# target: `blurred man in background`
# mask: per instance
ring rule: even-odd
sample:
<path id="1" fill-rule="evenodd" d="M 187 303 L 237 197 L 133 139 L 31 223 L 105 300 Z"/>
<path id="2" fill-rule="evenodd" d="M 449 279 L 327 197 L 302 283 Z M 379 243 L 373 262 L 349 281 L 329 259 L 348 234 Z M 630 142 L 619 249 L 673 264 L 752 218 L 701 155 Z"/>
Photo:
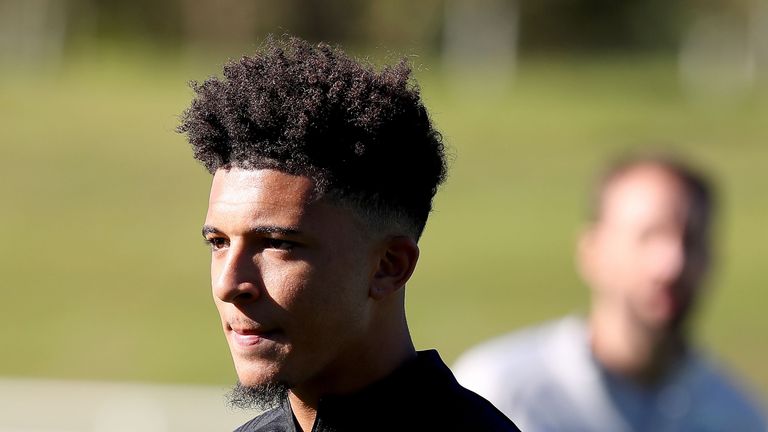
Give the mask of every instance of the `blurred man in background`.
<path id="1" fill-rule="evenodd" d="M 270 409 L 237 430 L 244 431 L 338 431 L 450 430 L 517 431 L 513 423 L 487 401 L 460 386 L 435 350 L 416 352 L 409 333 L 404 310 L 405 285 L 413 273 L 419 255 L 418 240 L 424 228 L 437 187 L 444 180 L 446 168 L 441 136 L 433 127 L 405 62 L 378 72 L 325 44 L 314 46 L 297 38 L 284 41 L 269 40 L 261 52 L 226 65 L 223 78 L 211 78 L 194 88 L 197 94 L 179 129 L 189 137 L 195 156 L 214 175 L 203 235 L 212 248 L 211 273 L 213 294 L 240 382 L 231 399 L 238 406 Z"/>
<path id="2" fill-rule="evenodd" d="M 577 255 L 580 273 L 591 289 L 592 300 L 589 318 L 569 317 L 487 342 L 462 355 L 453 369 L 462 384 L 486 397 L 528 432 L 559 431 L 745 431 L 766 432 L 766 423 L 756 405 L 729 377 L 689 343 L 688 321 L 703 291 L 703 282 L 710 265 L 710 230 L 714 208 L 711 186 L 703 177 L 680 163 L 664 158 L 642 158 L 627 160 L 610 167 L 595 189 L 591 220 L 580 238 Z"/>

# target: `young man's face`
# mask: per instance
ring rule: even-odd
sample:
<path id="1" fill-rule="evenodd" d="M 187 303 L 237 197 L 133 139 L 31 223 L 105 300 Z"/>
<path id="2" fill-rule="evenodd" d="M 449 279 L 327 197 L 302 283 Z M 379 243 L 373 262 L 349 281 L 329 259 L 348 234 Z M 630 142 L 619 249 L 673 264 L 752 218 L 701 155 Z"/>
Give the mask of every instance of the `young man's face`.
<path id="1" fill-rule="evenodd" d="M 212 248 L 211 268 L 212 290 L 240 382 L 248 387 L 277 381 L 294 387 L 316 380 L 331 379 L 344 362 L 365 344 L 371 309 L 369 286 L 376 267 L 373 244 L 364 225 L 351 210 L 312 197 L 313 185 L 310 179 L 269 169 L 247 170 L 217 170 L 212 184 L 208 211 L 203 231 Z"/>

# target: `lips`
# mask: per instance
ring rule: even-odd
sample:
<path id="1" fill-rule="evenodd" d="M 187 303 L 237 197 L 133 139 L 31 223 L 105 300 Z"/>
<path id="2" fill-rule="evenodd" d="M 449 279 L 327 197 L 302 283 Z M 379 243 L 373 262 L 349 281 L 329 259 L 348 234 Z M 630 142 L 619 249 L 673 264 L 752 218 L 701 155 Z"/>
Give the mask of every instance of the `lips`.
<path id="1" fill-rule="evenodd" d="M 233 342 L 242 347 L 249 347 L 257 345 L 265 339 L 270 339 L 278 332 L 275 330 L 266 331 L 263 327 L 256 325 L 228 324 L 227 326 Z"/>
<path id="2" fill-rule="evenodd" d="M 263 333 L 258 332 L 254 330 L 246 329 L 232 329 L 232 337 L 235 342 L 239 345 L 244 346 L 252 346 L 258 344 L 262 339 Z"/>

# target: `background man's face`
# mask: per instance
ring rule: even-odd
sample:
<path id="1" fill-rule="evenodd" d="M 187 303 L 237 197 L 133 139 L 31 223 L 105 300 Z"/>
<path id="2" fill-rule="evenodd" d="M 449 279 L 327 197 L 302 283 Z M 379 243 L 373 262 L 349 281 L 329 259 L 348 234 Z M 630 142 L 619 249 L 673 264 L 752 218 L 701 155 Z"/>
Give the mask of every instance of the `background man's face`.
<path id="1" fill-rule="evenodd" d="M 369 320 L 370 302 L 368 290 L 375 263 L 364 227 L 351 211 L 323 200 L 312 201 L 312 183 L 310 179 L 267 169 L 253 170 L 217 170 L 213 180 L 204 234 L 212 246 L 211 275 L 213 293 L 240 382 L 248 386 L 280 381 L 292 385 L 332 376 L 338 361 L 365 341 L 364 331 Z"/>
<path id="2" fill-rule="evenodd" d="M 676 327 L 683 323 L 694 301 L 706 270 L 707 244 L 702 224 L 691 224 L 692 218 L 690 200 L 681 182 L 671 174 L 658 166 L 649 165 L 631 168 L 610 183 L 603 194 L 599 220 L 588 235 L 584 253 L 586 276 L 593 289 L 596 299 L 633 322 L 651 329 L 663 330 Z"/>

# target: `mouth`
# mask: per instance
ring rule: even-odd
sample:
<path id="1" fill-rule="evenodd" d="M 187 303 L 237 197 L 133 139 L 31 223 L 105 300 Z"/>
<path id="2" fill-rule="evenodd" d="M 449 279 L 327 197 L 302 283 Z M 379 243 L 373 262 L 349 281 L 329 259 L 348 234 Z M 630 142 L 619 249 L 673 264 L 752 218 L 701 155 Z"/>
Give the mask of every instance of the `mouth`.
<path id="1" fill-rule="evenodd" d="M 243 348 L 252 347 L 261 343 L 266 340 L 274 340 L 279 331 L 275 329 L 271 330 L 267 330 L 262 326 L 255 324 L 244 325 L 239 323 L 237 324 L 230 324 L 228 323 L 226 327 L 227 332 L 230 336 L 233 343 Z"/>
<path id="2" fill-rule="evenodd" d="M 653 315 L 658 320 L 667 323 L 675 321 L 681 314 L 685 307 L 684 301 L 672 287 L 668 287 L 662 286 L 657 289 L 655 293 L 647 299 L 646 307 L 649 313 Z"/>

